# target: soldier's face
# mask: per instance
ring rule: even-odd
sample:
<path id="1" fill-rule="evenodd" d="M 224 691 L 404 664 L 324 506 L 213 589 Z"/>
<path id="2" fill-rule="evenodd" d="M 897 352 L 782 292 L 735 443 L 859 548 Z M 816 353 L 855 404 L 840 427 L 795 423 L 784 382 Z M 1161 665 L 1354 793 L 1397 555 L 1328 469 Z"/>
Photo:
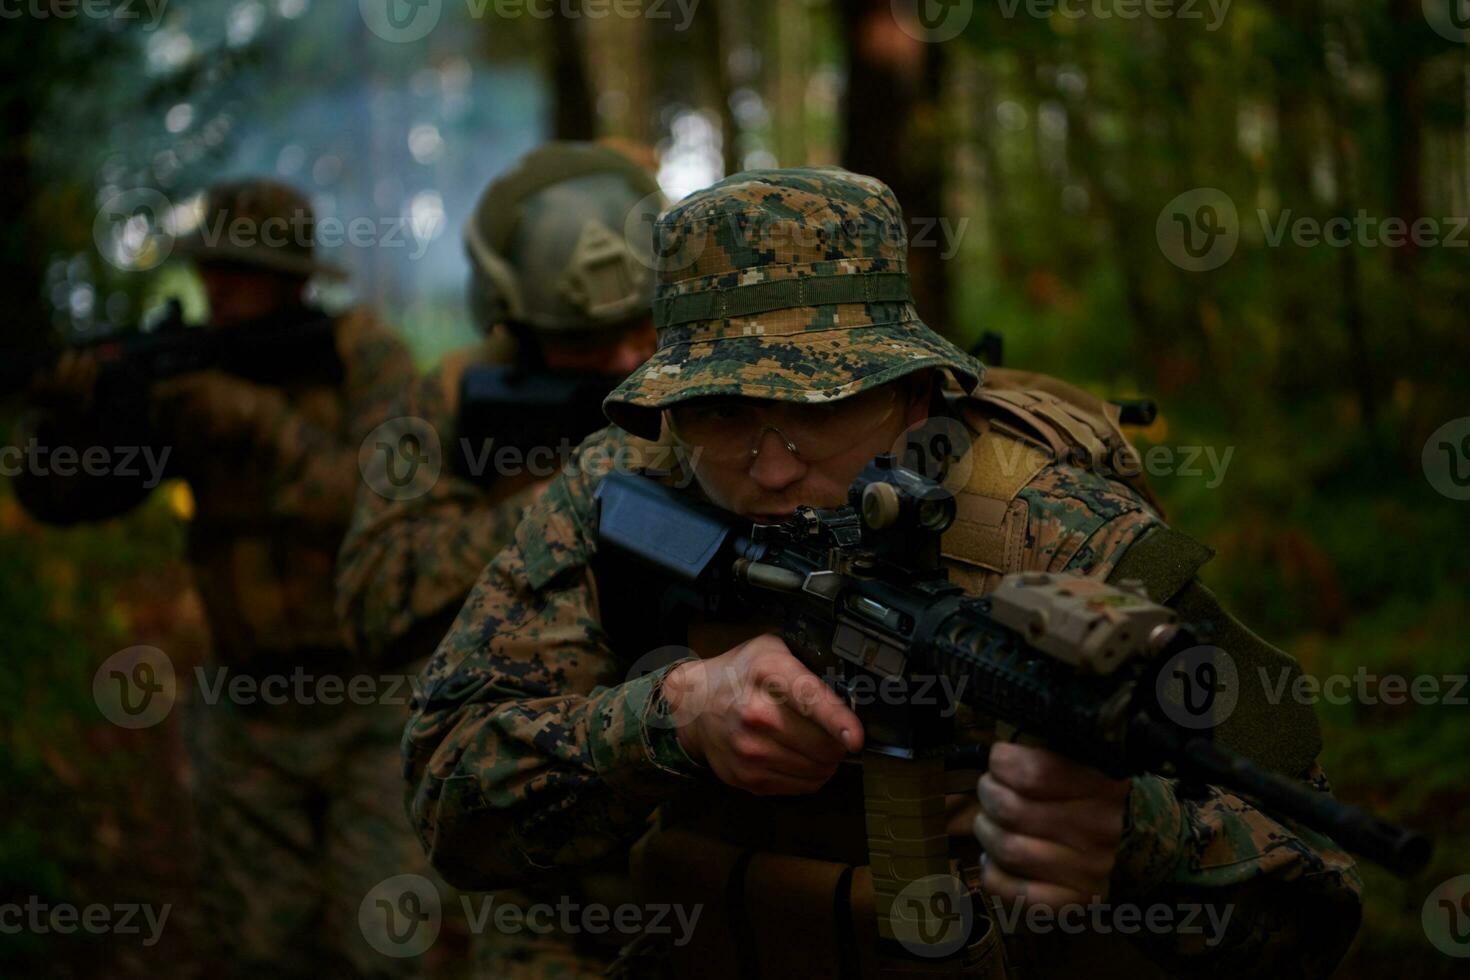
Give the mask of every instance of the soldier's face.
<path id="1" fill-rule="evenodd" d="M 845 448 L 835 454 L 813 462 L 800 458 L 801 445 L 794 454 L 778 432 L 770 428 L 758 435 L 758 456 L 726 463 L 704 452 L 694 456 L 695 477 L 710 501 L 747 519 L 764 523 L 776 523 L 790 516 L 800 504 L 828 508 L 845 505 L 850 483 L 877 454 L 891 452 L 903 431 L 927 418 L 933 382 L 927 374 L 907 382 L 894 382 L 896 408 L 875 425 L 866 423 L 832 435 Z"/>
<path id="2" fill-rule="evenodd" d="M 258 320 L 298 307 L 302 304 L 306 279 L 248 267 L 212 263 L 199 266 L 199 271 L 208 300 L 211 325 L 225 327 Z"/>

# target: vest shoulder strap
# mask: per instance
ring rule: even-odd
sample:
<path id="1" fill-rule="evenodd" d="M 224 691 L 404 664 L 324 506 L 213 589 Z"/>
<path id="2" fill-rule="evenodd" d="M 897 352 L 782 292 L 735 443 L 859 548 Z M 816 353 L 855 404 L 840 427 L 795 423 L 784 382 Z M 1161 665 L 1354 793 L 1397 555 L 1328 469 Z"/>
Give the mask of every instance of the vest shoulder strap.
<path id="1" fill-rule="evenodd" d="M 956 497 L 956 519 L 941 540 L 941 552 L 944 557 L 1000 573 L 1011 570 L 1013 550 L 1019 550 L 1020 543 L 1016 533 L 1024 530 L 1024 522 L 1013 517 L 1012 504 L 1018 495 L 1052 460 L 1050 452 L 1032 440 L 972 416 L 966 419 L 973 429 L 979 424 L 979 432 L 970 449 L 971 468 L 965 484 Z"/>
<path id="2" fill-rule="evenodd" d="M 1051 452 L 1056 460 L 1073 462 L 1123 482 L 1140 495 L 1162 516 L 1161 506 L 1144 476 L 1141 456 L 1120 428 L 1120 408 L 1061 379 L 1042 374 L 1005 369 L 988 369 L 984 385 L 968 400 L 995 424 L 1033 440 Z"/>

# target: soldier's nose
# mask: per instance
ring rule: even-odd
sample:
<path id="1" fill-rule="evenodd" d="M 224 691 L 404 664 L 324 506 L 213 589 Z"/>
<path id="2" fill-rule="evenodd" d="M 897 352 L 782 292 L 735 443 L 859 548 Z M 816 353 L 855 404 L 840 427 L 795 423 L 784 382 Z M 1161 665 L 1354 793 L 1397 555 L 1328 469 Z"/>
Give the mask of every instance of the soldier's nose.
<path id="1" fill-rule="evenodd" d="M 762 434 L 757 447 L 759 452 L 748 471 L 749 477 L 765 490 L 781 490 L 800 480 L 807 473 L 807 466 L 789 450 L 783 437 L 773 429 L 768 428 Z"/>

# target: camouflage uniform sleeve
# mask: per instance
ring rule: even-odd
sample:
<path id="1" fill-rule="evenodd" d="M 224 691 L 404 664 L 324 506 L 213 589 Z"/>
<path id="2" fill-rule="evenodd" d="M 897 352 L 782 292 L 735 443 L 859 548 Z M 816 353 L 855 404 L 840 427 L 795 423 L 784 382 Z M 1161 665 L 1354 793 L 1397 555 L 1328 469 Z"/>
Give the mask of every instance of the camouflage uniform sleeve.
<path id="1" fill-rule="evenodd" d="M 1148 953 L 1178 975 L 1210 977 L 1317 977 L 1329 975 L 1356 933 L 1361 915 L 1362 881 L 1353 859 L 1329 838 L 1260 811 L 1241 798 L 1214 787 L 1205 787 L 1199 799 L 1181 797 L 1176 781 L 1150 775 L 1134 778 L 1114 875 L 1114 901 L 1134 901 L 1142 905 L 1200 905 L 1230 916 L 1222 939 L 1206 930 L 1133 937 Z M 1134 542 L 1162 522 L 1135 493 L 1121 485 L 1071 467 L 1051 466 L 1021 494 L 1028 502 L 1027 554 L 1033 568 L 1107 576 Z M 1325 773 L 1316 765 L 1300 778 L 1318 792 L 1330 793 Z"/>
<path id="2" fill-rule="evenodd" d="M 330 433 L 285 405 L 273 428 L 269 462 L 275 474 L 270 503 L 271 514 L 336 525 L 348 521 L 359 483 L 358 453 L 362 440 L 386 419 L 390 404 L 414 378 L 413 362 L 403 344 L 367 310 L 357 309 L 340 318 L 337 329 L 337 345 L 345 369 L 341 396 L 344 420 L 342 431 Z"/>
<path id="3" fill-rule="evenodd" d="M 493 504 L 479 485 L 446 472 L 434 472 L 433 477 L 398 494 L 390 484 L 368 479 L 358 488 L 354 515 L 337 563 L 337 608 L 356 648 L 370 657 L 405 662 L 417 660 L 419 642 L 409 634 L 422 634 L 429 643 L 437 643 L 490 559 L 511 541 L 524 509 L 544 488 L 544 482 Z M 449 448 L 456 427 L 451 386 L 458 374 L 442 367 L 412 385 L 387 413 L 389 418 L 423 419 L 438 438 L 442 454 Z M 369 474 L 389 460 L 374 457 Z M 438 469 L 448 469 L 443 458 Z"/>
<path id="4" fill-rule="evenodd" d="M 649 722 L 663 707 L 660 684 L 674 664 L 633 680 L 624 680 L 629 666 L 613 655 L 599 617 L 595 584 L 591 574 L 593 491 L 609 457 L 602 454 L 627 436 L 607 429 L 584 442 L 565 471 L 521 522 L 515 541 L 486 568 L 426 670 L 403 741 L 412 819 L 434 865 L 450 883 L 463 888 L 502 888 L 557 869 L 574 870 L 624 852 L 643 831 L 656 804 L 692 784 L 699 769 L 682 750 L 673 727 Z"/>

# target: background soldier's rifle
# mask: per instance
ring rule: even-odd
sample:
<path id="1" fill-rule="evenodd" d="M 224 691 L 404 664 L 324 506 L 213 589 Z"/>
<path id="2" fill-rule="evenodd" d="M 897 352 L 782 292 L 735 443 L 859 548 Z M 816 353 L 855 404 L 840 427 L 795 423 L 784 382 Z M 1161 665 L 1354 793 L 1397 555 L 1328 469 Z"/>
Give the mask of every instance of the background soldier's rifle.
<path id="1" fill-rule="evenodd" d="M 319 310 L 304 309 L 295 315 L 274 317 L 225 327 L 205 327 L 186 324 L 179 300 L 169 299 L 163 316 L 152 328 L 129 330 L 0 363 L 0 397 L 23 390 L 37 375 L 52 368 L 67 349 L 92 351 L 101 364 L 98 401 L 104 407 L 115 394 L 135 396 L 156 382 L 195 371 L 214 369 L 257 383 L 279 385 L 297 381 L 312 381 L 335 385 L 342 381 L 344 372 L 336 344 L 334 319 Z"/>
<path id="2" fill-rule="evenodd" d="M 564 442 L 575 448 L 586 436 L 608 425 L 601 406 L 613 383 L 609 379 L 595 375 L 528 368 L 516 365 L 486 365 L 469 368 L 462 375 L 457 437 L 462 442 L 451 455 L 459 474 L 488 483 L 498 477 L 494 467 L 483 465 L 489 454 L 508 448 L 516 450 L 522 460 L 531 451 L 544 446 L 554 451 Z"/>

